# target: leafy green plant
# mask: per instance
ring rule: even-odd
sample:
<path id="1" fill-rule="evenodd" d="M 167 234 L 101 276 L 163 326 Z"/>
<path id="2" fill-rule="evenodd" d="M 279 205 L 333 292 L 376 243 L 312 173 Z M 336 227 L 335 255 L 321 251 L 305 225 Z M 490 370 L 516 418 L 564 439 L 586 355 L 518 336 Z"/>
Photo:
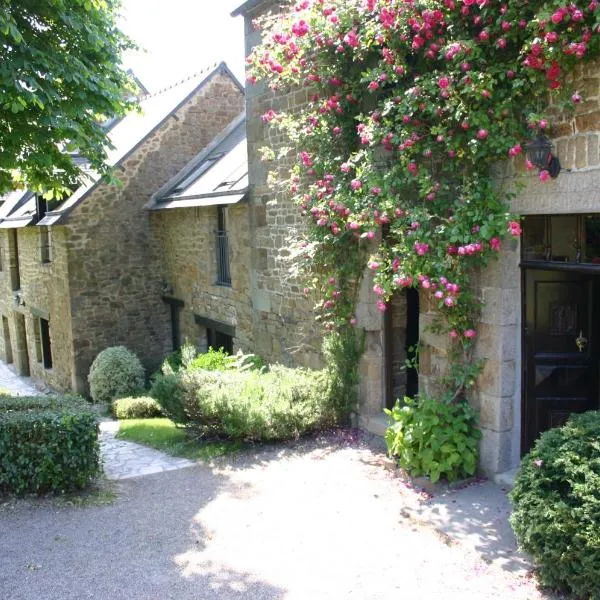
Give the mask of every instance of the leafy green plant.
<path id="1" fill-rule="evenodd" d="M 529 454 L 523 457 L 510 497 L 514 508 L 510 521 L 520 546 L 532 555 L 538 568 L 541 581 L 548 586 L 573 593 L 578 598 L 600 599 L 600 483 L 600 412 L 592 411 L 571 417 L 565 426 L 550 430 L 542 434 Z"/>
<path id="2" fill-rule="evenodd" d="M 186 369 L 191 370 L 203 369 L 206 370 L 225 370 L 233 368 L 233 364 L 234 360 L 231 356 L 227 354 L 222 347 L 215 351 L 211 346 L 208 351 L 209 352 L 199 354 L 186 365 Z"/>
<path id="3" fill-rule="evenodd" d="M 413 475 L 430 477 L 432 482 L 437 482 L 441 477 L 450 481 L 475 474 L 478 454 L 478 442 L 482 435 L 476 427 L 476 419 L 474 411 L 468 404 L 461 402 L 454 404 L 443 403 L 420 395 L 417 399 L 404 398 L 403 402 L 397 401 L 392 410 L 385 410 L 393 422 L 386 430 L 385 439 L 389 454 L 397 458 L 400 466 Z"/>
<path id="4" fill-rule="evenodd" d="M 100 460 L 96 417 L 89 408 L 58 402 L 54 406 L 25 408 L 23 403 L 18 409 L 3 411 L 0 415 L 0 491 L 20 495 L 29 493 L 64 492 L 84 488 L 92 478 L 99 474 Z"/>
<path id="5" fill-rule="evenodd" d="M 112 402 L 111 409 L 113 416 L 119 419 L 129 419 L 150 418 L 161 417 L 162 413 L 160 405 L 153 398 L 146 396 L 141 396 L 137 397 L 130 397 L 117 399 Z"/>
<path id="6" fill-rule="evenodd" d="M 364 334 L 348 327 L 336 332 L 332 332 L 323 338 L 323 352 L 327 365 L 330 401 L 335 412 L 338 422 L 344 424 L 349 424 L 351 417 L 358 411 L 358 385 L 360 377 L 359 370 L 360 358 L 364 350 Z"/>
<path id="7" fill-rule="evenodd" d="M 135 354 L 123 346 L 117 346 L 105 349 L 96 357 L 91 366 L 88 378 L 92 399 L 96 402 L 110 402 L 117 398 L 135 395 L 144 391 L 145 375 L 143 366 Z"/>

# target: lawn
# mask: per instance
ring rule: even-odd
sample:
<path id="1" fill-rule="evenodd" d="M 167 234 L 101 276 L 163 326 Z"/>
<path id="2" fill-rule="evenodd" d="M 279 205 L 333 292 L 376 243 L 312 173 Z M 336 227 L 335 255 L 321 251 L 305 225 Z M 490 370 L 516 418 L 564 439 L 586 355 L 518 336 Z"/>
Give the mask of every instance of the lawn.
<path id="1" fill-rule="evenodd" d="M 205 441 L 192 438 L 185 430 L 176 426 L 169 418 L 153 418 L 151 419 L 140 419 L 120 420 L 119 425 L 119 431 L 117 435 L 119 439 L 130 441 L 145 445 L 177 457 L 183 457 L 194 460 L 207 460 L 236 451 L 241 447 L 240 443 L 225 441 Z"/>

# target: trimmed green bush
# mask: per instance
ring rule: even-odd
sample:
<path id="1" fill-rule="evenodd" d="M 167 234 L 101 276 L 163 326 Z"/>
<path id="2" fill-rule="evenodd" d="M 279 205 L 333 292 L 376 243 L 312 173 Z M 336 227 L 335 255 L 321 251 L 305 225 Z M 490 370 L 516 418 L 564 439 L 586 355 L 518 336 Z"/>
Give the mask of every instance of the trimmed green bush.
<path id="1" fill-rule="evenodd" d="M 478 454 L 478 443 L 482 433 L 476 428 L 476 416 L 472 408 L 466 403 L 449 404 L 421 396 L 415 400 L 405 398 L 403 404 L 398 400 L 392 410 L 384 409 L 393 422 L 386 430 L 385 439 L 390 456 L 397 457 L 399 465 L 413 475 L 419 476 L 426 475 L 435 483 L 441 478 L 451 481 L 475 474 Z"/>
<path id="2" fill-rule="evenodd" d="M 72 394 L 64 395 L 50 395 L 28 396 L 0 396 L 0 411 L 6 411 L 41 410 L 48 410 L 75 407 L 84 408 L 88 406 L 87 402 L 80 396 Z"/>
<path id="3" fill-rule="evenodd" d="M 140 394 L 144 391 L 145 377 L 144 368 L 136 355 L 123 346 L 109 347 L 101 352 L 92 363 L 88 377 L 92 399 L 96 402 L 111 402 L 115 399 Z"/>
<path id="4" fill-rule="evenodd" d="M 600 412 L 592 411 L 572 416 L 565 426 L 544 432 L 529 454 L 523 458 L 514 486 L 510 494 L 513 510 L 510 521 L 520 546 L 532 555 L 538 567 L 541 581 L 550 587 L 573 593 L 577 598 L 600 599 L 600 476 Z"/>
<path id="5" fill-rule="evenodd" d="M 130 397 L 117 399 L 112 402 L 111 409 L 113 416 L 120 420 L 127 419 L 131 419 L 154 418 L 163 416 L 160 406 L 153 398 L 146 396 Z"/>
<path id="6" fill-rule="evenodd" d="M 335 414 L 329 402 L 329 381 L 327 373 L 273 366 L 269 372 L 231 370 L 223 371 L 185 370 L 176 375 L 163 376 L 156 397 L 167 415 L 178 424 L 197 429 L 201 435 L 245 441 L 270 441 L 296 438 L 311 431 L 335 424 Z M 152 392 L 156 394 L 156 380 Z"/>
<path id="7" fill-rule="evenodd" d="M 22 402 L 16 409 L 6 410 L 0 413 L 0 492 L 21 495 L 29 493 L 65 492 L 83 488 L 100 472 L 100 459 L 96 417 L 90 409 L 74 404 L 69 400 L 52 407 L 40 407 L 26 408 Z"/>
<path id="8" fill-rule="evenodd" d="M 183 391 L 181 387 L 181 377 L 180 373 L 168 372 L 166 373 L 160 373 L 154 376 L 149 394 L 159 405 L 163 414 L 177 424 L 186 424 L 188 420 L 184 410 L 183 399 Z"/>

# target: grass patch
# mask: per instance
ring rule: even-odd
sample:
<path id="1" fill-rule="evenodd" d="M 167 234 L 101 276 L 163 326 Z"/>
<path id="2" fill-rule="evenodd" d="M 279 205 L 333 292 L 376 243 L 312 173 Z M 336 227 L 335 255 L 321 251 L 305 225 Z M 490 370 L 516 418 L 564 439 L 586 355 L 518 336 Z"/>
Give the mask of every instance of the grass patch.
<path id="1" fill-rule="evenodd" d="M 203 441 L 190 438 L 185 430 L 177 427 L 169 418 L 152 418 L 150 419 L 132 419 L 119 422 L 120 427 L 117 435 L 119 439 L 130 441 L 145 445 L 164 452 L 173 456 L 182 457 L 194 460 L 207 460 L 239 450 L 242 446 L 241 442 L 223 441 Z"/>

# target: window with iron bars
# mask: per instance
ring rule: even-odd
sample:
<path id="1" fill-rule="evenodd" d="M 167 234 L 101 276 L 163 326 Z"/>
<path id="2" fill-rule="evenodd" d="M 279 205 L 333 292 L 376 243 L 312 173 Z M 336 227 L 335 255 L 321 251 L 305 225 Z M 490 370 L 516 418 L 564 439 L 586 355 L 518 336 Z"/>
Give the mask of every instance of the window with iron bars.
<path id="1" fill-rule="evenodd" d="M 42 264 L 46 264 L 52 262 L 52 246 L 51 233 L 49 227 L 40 226 L 40 255 Z"/>
<path id="2" fill-rule="evenodd" d="M 231 286 L 231 279 L 228 236 L 226 219 L 227 215 L 225 206 L 217 206 L 217 229 L 215 233 L 216 239 L 216 264 L 217 270 L 216 285 Z"/>

